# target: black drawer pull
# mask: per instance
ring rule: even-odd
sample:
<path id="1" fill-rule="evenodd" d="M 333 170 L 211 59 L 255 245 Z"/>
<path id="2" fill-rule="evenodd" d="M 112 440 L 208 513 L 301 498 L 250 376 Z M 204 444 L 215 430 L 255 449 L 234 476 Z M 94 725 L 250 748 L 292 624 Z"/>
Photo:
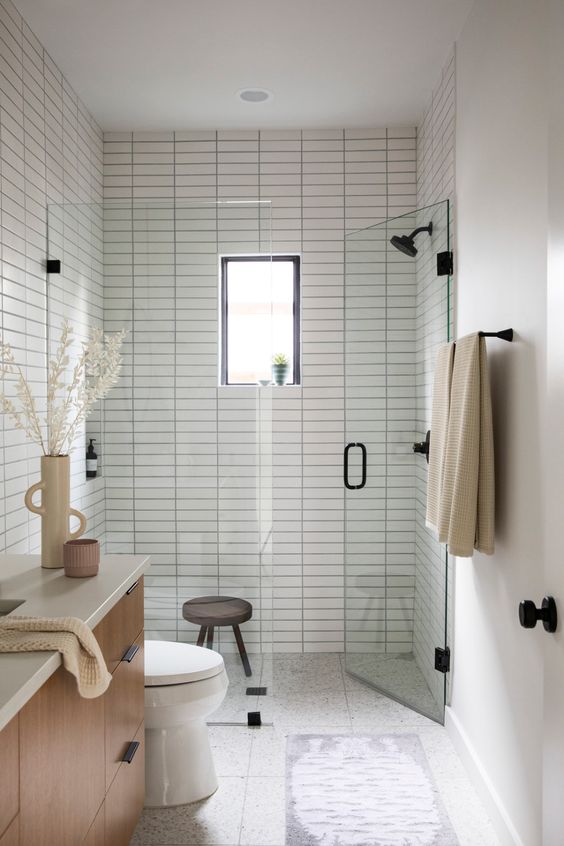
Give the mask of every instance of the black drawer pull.
<path id="1" fill-rule="evenodd" d="M 126 595 L 130 595 L 136 588 L 139 584 L 139 580 L 137 580 L 130 586 L 126 592 Z"/>
<path id="2" fill-rule="evenodd" d="M 132 644 L 127 650 L 124 654 L 121 659 L 122 662 L 126 662 L 131 663 L 131 662 L 141 647 L 137 644 Z"/>
<path id="3" fill-rule="evenodd" d="M 131 764 L 136 753 L 140 745 L 140 743 L 136 741 L 132 741 L 129 745 L 122 759 L 122 761 L 126 763 Z"/>

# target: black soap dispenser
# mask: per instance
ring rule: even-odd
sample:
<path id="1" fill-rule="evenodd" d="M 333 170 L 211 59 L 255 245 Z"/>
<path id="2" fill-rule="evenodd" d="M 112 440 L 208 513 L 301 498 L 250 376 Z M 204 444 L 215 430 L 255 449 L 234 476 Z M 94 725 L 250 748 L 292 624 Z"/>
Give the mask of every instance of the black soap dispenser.
<path id="1" fill-rule="evenodd" d="M 97 454 L 94 449 L 93 444 L 96 439 L 91 439 L 86 453 L 86 478 L 93 478 L 97 476 L 97 467 L 98 459 Z"/>

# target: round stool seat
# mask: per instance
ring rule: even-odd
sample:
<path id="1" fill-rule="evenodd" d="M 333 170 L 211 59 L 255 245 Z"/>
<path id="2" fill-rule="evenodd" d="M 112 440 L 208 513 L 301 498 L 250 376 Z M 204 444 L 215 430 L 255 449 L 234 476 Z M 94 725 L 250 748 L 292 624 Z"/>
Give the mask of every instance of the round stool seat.
<path id="1" fill-rule="evenodd" d="M 210 650 L 213 646 L 214 628 L 228 626 L 232 627 L 246 676 L 252 676 L 250 664 L 239 625 L 251 619 L 253 610 L 252 604 L 244 599 L 228 596 L 206 596 L 187 600 L 183 605 L 183 618 L 201 627 L 196 646 L 202 646 L 207 634 L 207 645 Z"/>
<path id="2" fill-rule="evenodd" d="M 225 596 L 205 596 L 186 601 L 183 605 L 183 617 L 188 621 L 201 626 L 210 627 L 233 626 L 246 622 L 252 617 L 252 604 L 240 598 Z"/>

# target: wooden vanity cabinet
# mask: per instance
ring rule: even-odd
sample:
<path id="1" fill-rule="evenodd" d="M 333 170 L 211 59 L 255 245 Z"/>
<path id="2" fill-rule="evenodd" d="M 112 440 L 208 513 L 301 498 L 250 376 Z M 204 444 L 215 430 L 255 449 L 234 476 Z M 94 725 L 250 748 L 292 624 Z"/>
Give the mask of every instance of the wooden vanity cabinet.
<path id="1" fill-rule="evenodd" d="M 19 810 L 19 715 L 16 715 L 0 733 L 0 846 L 10 846 L 18 841 L 14 839 L 14 833 L 18 828 L 17 817 Z"/>
<path id="2" fill-rule="evenodd" d="M 144 742 L 143 583 L 142 578 L 129 593 L 125 594 L 94 630 L 112 673 L 112 681 L 106 695 L 93 699 L 84 699 L 78 695 L 75 678 L 61 668 L 50 678 L 0 734 L 0 753 L 2 762 L 10 760 L 11 779 L 0 783 L 0 846 L 100 846 L 127 846 L 143 807 L 144 791 Z M 13 781 L 14 768 L 19 764 L 20 778 Z M 19 734 L 19 762 L 13 751 L 18 745 Z M 19 782 L 19 796 L 12 786 Z"/>
<path id="3" fill-rule="evenodd" d="M 17 815 L 12 821 L 8 828 L 0 838 L 0 846 L 19 846 L 20 838 L 19 815 Z"/>
<path id="4" fill-rule="evenodd" d="M 77 694 L 75 678 L 60 667 L 25 706 L 20 713 L 20 843 L 25 846 L 74 846 L 82 842 L 104 798 L 105 792 L 104 768 L 105 764 L 104 743 L 104 697 L 86 700 Z"/>

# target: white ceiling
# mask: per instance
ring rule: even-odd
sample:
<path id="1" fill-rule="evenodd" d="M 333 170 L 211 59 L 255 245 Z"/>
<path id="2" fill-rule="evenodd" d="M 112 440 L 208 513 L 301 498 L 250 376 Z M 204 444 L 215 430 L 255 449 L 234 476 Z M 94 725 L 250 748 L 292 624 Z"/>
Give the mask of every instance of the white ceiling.
<path id="1" fill-rule="evenodd" d="M 374 125 L 413 124 L 421 115 L 451 44 L 457 37 L 474 0 L 15 0 L 16 6 L 104 130 L 140 130 L 222 128 L 364 127 Z M 257 86 L 272 90 L 275 99 L 263 104 L 242 103 L 235 95 L 240 88 Z"/>

